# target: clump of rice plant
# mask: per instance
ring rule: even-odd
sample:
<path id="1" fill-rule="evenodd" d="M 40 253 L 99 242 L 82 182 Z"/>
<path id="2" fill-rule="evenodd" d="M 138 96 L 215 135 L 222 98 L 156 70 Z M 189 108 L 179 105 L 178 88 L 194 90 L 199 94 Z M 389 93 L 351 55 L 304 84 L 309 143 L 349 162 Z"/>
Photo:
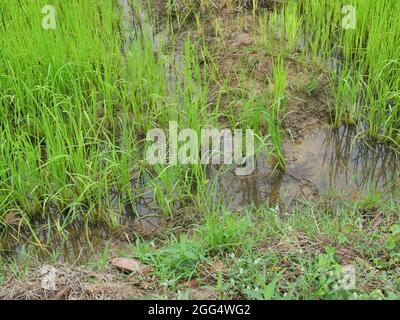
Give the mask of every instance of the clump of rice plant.
<path id="1" fill-rule="evenodd" d="M 393 0 L 379 2 L 371 0 L 333 1 L 322 1 L 311 0 L 299 2 L 305 27 L 308 44 L 313 56 L 325 58 L 335 55 L 339 61 L 338 70 L 332 70 L 333 74 L 334 118 L 336 127 L 342 122 L 361 123 L 371 137 L 390 140 L 395 142 L 399 141 L 398 111 L 400 102 L 399 97 L 400 88 L 399 83 L 400 70 L 399 66 L 400 48 L 400 24 L 398 18 L 400 11 L 400 2 Z"/>
<path id="2" fill-rule="evenodd" d="M 282 133 L 281 120 L 285 113 L 286 109 L 286 96 L 287 72 L 284 66 L 283 57 L 279 56 L 273 63 L 272 79 L 269 79 L 270 87 L 270 99 L 271 105 L 270 110 L 268 110 L 266 114 L 268 131 L 273 145 L 275 155 L 280 168 L 284 170 L 285 164 L 285 159 L 282 147 L 283 138 Z"/>

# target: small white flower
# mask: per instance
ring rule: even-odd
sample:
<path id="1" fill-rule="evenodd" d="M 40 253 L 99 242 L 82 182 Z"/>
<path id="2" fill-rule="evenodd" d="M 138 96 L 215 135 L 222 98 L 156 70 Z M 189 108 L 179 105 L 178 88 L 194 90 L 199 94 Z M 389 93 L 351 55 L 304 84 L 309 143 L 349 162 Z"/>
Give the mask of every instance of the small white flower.
<path id="1" fill-rule="evenodd" d="M 336 291 L 340 288 L 339 287 L 336 283 L 333 287 L 333 290 Z"/>

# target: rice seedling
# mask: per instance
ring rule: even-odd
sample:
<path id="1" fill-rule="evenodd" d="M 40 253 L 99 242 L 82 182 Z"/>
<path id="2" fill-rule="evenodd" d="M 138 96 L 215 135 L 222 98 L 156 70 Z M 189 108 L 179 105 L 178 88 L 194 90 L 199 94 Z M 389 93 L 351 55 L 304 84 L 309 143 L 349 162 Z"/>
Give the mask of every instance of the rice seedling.
<path id="1" fill-rule="evenodd" d="M 298 44 L 298 40 L 301 24 L 301 18 L 298 17 L 298 7 L 297 3 L 293 2 L 289 2 L 288 5 L 283 8 L 281 15 L 283 19 L 282 24 L 289 52 L 293 52 L 293 51 Z"/>
<path id="2" fill-rule="evenodd" d="M 283 64 L 283 59 L 280 55 L 273 63 L 273 78 L 269 79 L 270 89 L 270 95 L 271 107 L 266 113 L 268 131 L 274 148 L 274 154 L 277 159 L 280 168 L 284 170 L 285 164 L 285 157 L 282 148 L 282 141 L 283 143 L 282 135 L 281 118 L 285 115 L 286 103 L 286 89 L 287 73 Z"/>

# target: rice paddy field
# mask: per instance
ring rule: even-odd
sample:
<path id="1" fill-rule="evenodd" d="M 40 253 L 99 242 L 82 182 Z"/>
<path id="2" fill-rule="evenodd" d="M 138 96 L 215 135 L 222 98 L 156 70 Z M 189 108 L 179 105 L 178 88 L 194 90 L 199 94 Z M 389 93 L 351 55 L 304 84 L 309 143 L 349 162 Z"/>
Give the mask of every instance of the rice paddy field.
<path id="1" fill-rule="evenodd" d="M 398 0 L 91 0 L 10 0 L 0 2 L 0 299 L 8 299 L 322 299 L 398 299 L 400 295 L 400 207 L 398 157 L 400 150 L 400 4 Z M 204 129 L 239 131 L 241 147 L 248 131 L 253 133 L 254 152 L 241 163 L 200 162 L 199 158 L 201 139 Z M 153 147 L 150 134 L 155 129 L 167 131 L 166 138 L 178 141 L 164 156 L 171 160 L 174 149 L 179 149 L 179 161 L 151 162 L 147 156 Z M 43 268 L 51 268 L 55 275 L 51 287 L 43 285 Z M 194 148 L 185 147 L 184 128 L 196 135 Z M 248 174 L 238 174 L 236 170 L 252 163 Z M 229 155 L 225 144 L 221 156 Z"/>

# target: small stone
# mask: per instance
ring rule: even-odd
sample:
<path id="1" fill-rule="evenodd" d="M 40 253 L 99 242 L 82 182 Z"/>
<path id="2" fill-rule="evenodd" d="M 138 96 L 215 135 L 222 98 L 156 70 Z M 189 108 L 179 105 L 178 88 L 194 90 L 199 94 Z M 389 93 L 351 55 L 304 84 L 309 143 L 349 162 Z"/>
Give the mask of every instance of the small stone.
<path id="1" fill-rule="evenodd" d="M 112 259 L 111 264 L 118 269 L 124 272 L 131 273 L 135 272 L 138 273 L 145 275 L 153 271 L 153 269 L 151 266 L 145 265 L 134 259 L 124 258 L 116 258 Z"/>

